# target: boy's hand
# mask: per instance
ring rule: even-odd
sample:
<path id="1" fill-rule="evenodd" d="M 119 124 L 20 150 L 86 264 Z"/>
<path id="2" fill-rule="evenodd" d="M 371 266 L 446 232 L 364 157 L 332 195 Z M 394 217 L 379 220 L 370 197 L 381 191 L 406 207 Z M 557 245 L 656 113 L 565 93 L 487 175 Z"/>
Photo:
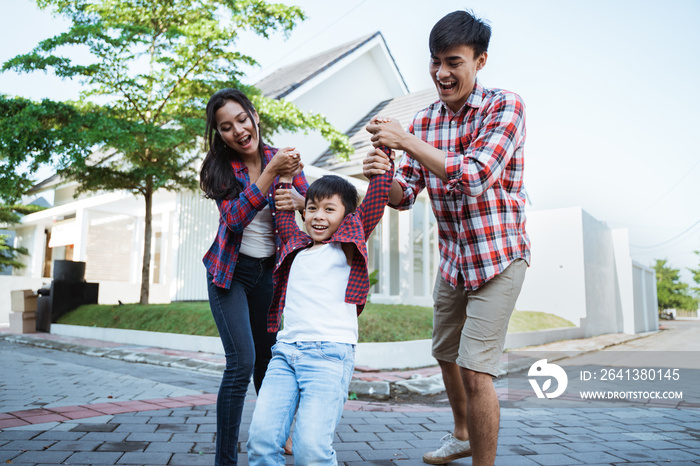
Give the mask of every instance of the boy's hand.
<path id="1" fill-rule="evenodd" d="M 375 148 L 373 151 L 369 152 L 363 161 L 363 175 L 368 178 L 370 178 L 376 175 L 381 175 L 390 170 L 391 168 L 389 158 L 394 159 L 395 155 L 394 151 L 391 151 L 389 156 L 381 149 Z"/>
<path id="2" fill-rule="evenodd" d="M 275 190 L 275 206 L 276 210 L 304 210 L 305 199 L 295 188 L 289 189 L 280 189 Z"/>

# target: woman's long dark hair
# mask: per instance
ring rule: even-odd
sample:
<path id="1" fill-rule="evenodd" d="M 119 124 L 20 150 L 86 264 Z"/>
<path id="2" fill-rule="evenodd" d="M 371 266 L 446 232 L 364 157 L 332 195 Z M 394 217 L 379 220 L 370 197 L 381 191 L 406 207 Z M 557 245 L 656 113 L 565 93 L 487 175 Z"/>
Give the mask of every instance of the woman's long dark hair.
<path id="1" fill-rule="evenodd" d="M 215 199 L 231 199 L 237 197 L 244 188 L 235 176 L 230 159 L 239 157 L 235 151 L 226 145 L 217 131 L 216 112 L 228 102 L 237 102 L 244 109 L 251 121 L 255 122 L 254 116 L 256 112 L 253 105 L 246 95 L 237 89 L 228 88 L 216 92 L 210 99 L 206 108 L 206 121 L 205 138 L 207 142 L 208 151 L 201 166 L 200 175 L 200 187 L 204 192 L 206 198 Z M 261 167 L 265 168 L 262 136 L 258 127 L 258 150 L 261 161 Z"/>

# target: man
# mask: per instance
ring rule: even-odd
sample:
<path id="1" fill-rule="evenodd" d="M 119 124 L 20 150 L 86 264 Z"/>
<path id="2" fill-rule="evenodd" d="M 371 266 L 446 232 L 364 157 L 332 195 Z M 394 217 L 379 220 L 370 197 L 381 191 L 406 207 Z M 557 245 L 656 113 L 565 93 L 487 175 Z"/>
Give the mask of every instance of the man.
<path id="1" fill-rule="evenodd" d="M 486 89 L 477 82 L 477 72 L 485 66 L 491 30 L 489 26 L 466 11 L 455 11 L 436 23 L 430 34 L 430 72 L 440 99 L 416 115 L 406 133 L 396 120 L 373 118 L 367 127 L 374 146 L 384 145 L 392 149 L 405 151 L 390 190 L 389 205 L 400 210 L 410 208 L 421 190 L 427 188 L 438 223 L 441 262 L 434 293 L 433 355 L 439 362 L 454 418 L 454 431 L 446 436 L 440 449 L 424 454 L 424 463 L 443 464 L 472 454 L 474 465 L 492 465 L 495 460 L 499 427 L 500 409 L 492 378 L 497 376 L 508 323 L 521 288 L 530 258 L 529 240 L 525 230 L 525 195 L 522 184 L 525 131 L 524 105 L 519 95 L 499 89 Z M 372 152 L 363 161 L 363 173 L 369 177 L 390 169 L 380 152 Z"/>

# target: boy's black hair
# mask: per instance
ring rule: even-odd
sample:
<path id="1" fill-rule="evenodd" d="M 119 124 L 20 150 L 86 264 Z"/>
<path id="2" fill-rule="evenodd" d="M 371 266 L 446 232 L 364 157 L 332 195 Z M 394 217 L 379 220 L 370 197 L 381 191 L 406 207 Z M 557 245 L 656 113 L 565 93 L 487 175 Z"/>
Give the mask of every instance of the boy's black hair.
<path id="1" fill-rule="evenodd" d="M 484 20 L 477 18 L 471 10 L 459 10 L 448 14 L 438 21 L 432 29 L 429 38 L 429 48 L 431 55 L 442 53 L 455 46 L 465 45 L 472 47 L 475 59 L 487 51 L 491 35 L 491 26 Z"/>
<path id="2" fill-rule="evenodd" d="M 348 181 L 336 175 L 326 175 L 311 183 L 306 194 L 305 205 L 311 200 L 315 202 L 332 197 L 334 194 L 340 197 L 345 209 L 345 216 L 355 211 L 358 201 L 358 194 L 356 188 Z"/>

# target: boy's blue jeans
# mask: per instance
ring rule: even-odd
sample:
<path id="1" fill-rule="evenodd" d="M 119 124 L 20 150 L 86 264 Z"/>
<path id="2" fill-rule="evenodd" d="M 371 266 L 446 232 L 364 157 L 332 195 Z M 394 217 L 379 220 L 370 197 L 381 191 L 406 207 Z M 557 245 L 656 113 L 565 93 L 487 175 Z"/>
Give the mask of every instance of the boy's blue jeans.
<path id="1" fill-rule="evenodd" d="M 256 402 L 247 445 L 249 466 L 285 465 L 283 448 L 296 412 L 296 422 L 293 438 L 293 452 L 296 465 L 337 465 L 336 454 L 332 446 L 335 430 L 341 418 L 344 405 L 348 395 L 348 388 L 354 367 L 355 345 L 329 342 L 303 342 L 289 343 L 277 342 L 272 350 L 272 357 Z"/>

